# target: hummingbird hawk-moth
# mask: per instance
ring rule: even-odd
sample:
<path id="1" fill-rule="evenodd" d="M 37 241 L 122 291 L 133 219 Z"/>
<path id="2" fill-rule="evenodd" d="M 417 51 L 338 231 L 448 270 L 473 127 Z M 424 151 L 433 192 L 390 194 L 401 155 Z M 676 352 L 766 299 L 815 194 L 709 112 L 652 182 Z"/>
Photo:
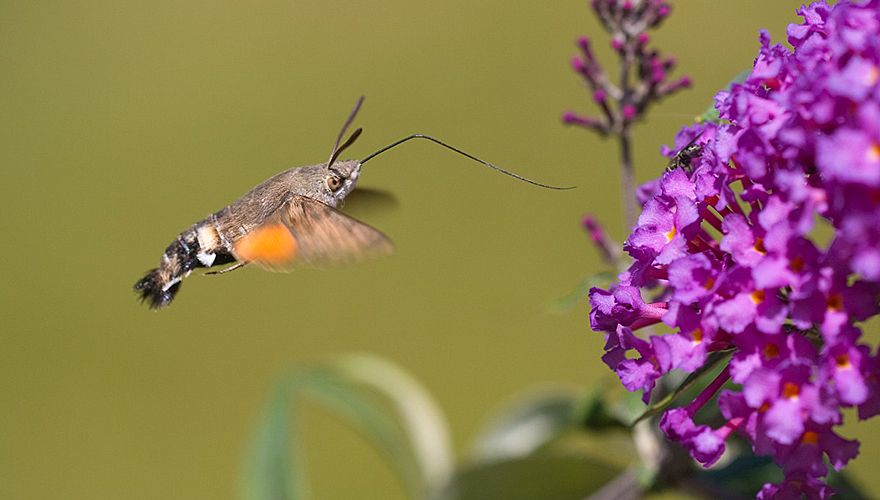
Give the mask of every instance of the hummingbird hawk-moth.
<path id="1" fill-rule="evenodd" d="M 167 248 L 161 258 L 159 267 L 150 271 L 133 286 L 143 300 L 154 310 L 169 305 L 179 290 L 182 280 L 197 268 L 212 268 L 231 265 L 205 274 L 221 274 L 252 264 L 271 270 L 284 270 L 293 265 L 321 266 L 339 264 L 390 253 L 393 247 L 391 240 L 378 230 L 337 210 L 345 198 L 354 190 L 363 165 L 372 158 L 411 139 L 426 139 L 465 156 L 499 172 L 537 186 L 553 189 L 567 189 L 536 182 L 494 165 L 427 135 L 413 134 L 384 147 L 361 160 L 337 161 L 340 154 L 355 142 L 363 130 L 359 127 L 343 142 L 343 138 L 364 100 L 361 96 L 343 126 L 326 163 L 288 169 L 261 183 L 237 200 L 181 232 Z"/>

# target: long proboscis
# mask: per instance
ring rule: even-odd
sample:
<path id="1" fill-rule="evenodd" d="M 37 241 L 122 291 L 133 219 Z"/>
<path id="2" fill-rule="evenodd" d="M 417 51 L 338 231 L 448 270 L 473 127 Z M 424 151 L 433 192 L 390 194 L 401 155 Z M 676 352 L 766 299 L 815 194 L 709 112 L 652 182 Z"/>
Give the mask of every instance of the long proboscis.
<path id="1" fill-rule="evenodd" d="M 371 159 L 395 147 L 413 139 L 425 139 L 444 147 L 501 173 L 530 184 L 544 188 L 558 190 L 565 190 L 574 189 L 575 186 L 562 187 L 541 183 L 530 179 L 495 165 L 428 135 L 422 134 L 412 134 L 388 145 L 369 155 L 360 162 L 361 166 Z"/>

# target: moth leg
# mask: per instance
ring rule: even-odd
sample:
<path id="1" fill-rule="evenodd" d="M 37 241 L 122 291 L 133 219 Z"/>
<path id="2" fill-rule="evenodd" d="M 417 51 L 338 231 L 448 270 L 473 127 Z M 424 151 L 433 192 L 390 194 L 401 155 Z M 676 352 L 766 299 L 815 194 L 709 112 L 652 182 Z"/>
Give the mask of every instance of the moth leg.
<path id="1" fill-rule="evenodd" d="M 205 272 L 206 275 L 218 275 L 227 273 L 235 270 L 245 266 L 248 262 L 239 262 L 232 266 L 216 271 Z"/>

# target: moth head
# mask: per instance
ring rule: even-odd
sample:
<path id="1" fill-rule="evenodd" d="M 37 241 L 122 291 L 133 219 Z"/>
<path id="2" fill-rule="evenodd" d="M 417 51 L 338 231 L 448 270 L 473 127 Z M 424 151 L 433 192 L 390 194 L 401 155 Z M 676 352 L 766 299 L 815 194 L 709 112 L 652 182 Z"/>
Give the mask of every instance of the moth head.
<path id="1" fill-rule="evenodd" d="M 360 162 L 353 160 L 348 160 L 336 162 L 326 169 L 323 181 L 323 187 L 327 196 L 332 197 L 337 203 L 341 201 L 355 188 L 360 172 Z"/>

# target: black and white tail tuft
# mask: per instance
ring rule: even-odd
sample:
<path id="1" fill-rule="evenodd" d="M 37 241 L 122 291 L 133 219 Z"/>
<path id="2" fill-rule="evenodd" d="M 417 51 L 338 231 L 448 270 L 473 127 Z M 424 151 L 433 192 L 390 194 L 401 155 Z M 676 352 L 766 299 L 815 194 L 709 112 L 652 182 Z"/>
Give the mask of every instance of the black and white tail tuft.
<path id="1" fill-rule="evenodd" d="M 181 285 L 180 278 L 176 277 L 169 280 L 161 269 L 153 269 L 135 284 L 134 288 L 139 294 L 142 302 L 147 301 L 151 309 L 157 309 L 169 305 L 174 298 Z"/>
<path id="2" fill-rule="evenodd" d="M 199 247 L 195 231 L 191 228 L 183 233 L 167 247 L 162 257 L 159 267 L 150 271 L 134 285 L 134 289 L 140 296 L 142 302 L 147 302 L 152 310 L 164 307 L 170 304 L 179 290 L 182 281 L 195 267 L 201 267 L 197 254 Z"/>

